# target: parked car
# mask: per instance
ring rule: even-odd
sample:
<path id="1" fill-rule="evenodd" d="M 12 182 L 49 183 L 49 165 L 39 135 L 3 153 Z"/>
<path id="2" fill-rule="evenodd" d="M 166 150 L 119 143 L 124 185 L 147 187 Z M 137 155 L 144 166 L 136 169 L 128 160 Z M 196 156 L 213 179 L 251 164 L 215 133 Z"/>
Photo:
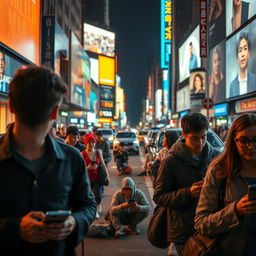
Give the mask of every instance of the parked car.
<path id="1" fill-rule="evenodd" d="M 102 132 L 102 136 L 106 139 L 107 139 L 110 145 L 110 148 L 114 148 L 113 147 L 114 133 L 112 128 L 98 128 L 97 131 L 101 131 Z"/>
<path id="2" fill-rule="evenodd" d="M 142 145 L 144 144 L 144 137 L 148 134 L 149 130 L 138 130 L 136 136 L 137 134 L 137 137 L 141 146 Z"/>
<path id="3" fill-rule="evenodd" d="M 152 145 L 153 144 L 155 139 L 156 139 L 157 135 L 160 131 L 160 129 L 153 129 L 155 130 L 150 130 L 146 136 L 144 138 L 144 149 L 146 154 L 148 151 L 148 146 Z"/>
<path id="4" fill-rule="evenodd" d="M 164 133 L 168 131 L 169 132 L 174 135 L 175 140 L 173 141 L 176 141 L 181 135 L 182 137 L 182 129 L 180 128 L 171 128 L 169 129 L 161 130 L 158 134 L 156 138 L 154 146 L 156 151 L 157 152 L 158 152 L 163 148 L 162 144 Z M 209 129 L 208 128 L 207 135 L 207 140 L 213 147 L 219 149 L 221 152 L 223 149 L 224 145 L 222 141 L 219 137 L 213 130 Z"/>
<path id="5" fill-rule="evenodd" d="M 116 151 L 120 143 L 124 143 L 124 144 L 126 148 L 129 153 L 134 153 L 137 155 L 139 155 L 139 141 L 137 137 L 136 138 L 136 134 L 130 131 L 118 131 L 114 139 L 113 144 L 113 150 Z"/>

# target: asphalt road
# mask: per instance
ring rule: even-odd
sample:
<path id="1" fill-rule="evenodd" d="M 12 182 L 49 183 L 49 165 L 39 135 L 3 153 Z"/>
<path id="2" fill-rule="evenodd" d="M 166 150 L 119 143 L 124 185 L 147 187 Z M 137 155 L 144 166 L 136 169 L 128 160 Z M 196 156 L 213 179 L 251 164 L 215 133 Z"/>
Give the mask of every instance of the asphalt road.
<path id="1" fill-rule="evenodd" d="M 129 176 L 133 178 L 135 182 L 137 187 L 143 191 L 147 197 L 152 207 L 151 213 L 138 227 L 141 231 L 141 235 L 131 235 L 123 237 L 118 239 L 114 237 L 109 237 L 104 239 L 98 238 L 89 238 L 89 237 L 84 240 L 84 255 L 87 256 L 118 256 L 116 255 L 125 256 L 131 255 L 136 256 L 162 256 L 167 255 L 167 250 L 159 249 L 154 247 L 148 242 L 147 237 L 147 229 L 150 218 L 153 212 L 154 206 L 152 200 L 153 190 L 152 185 L 151 178 L 146 176 L 136 176 L 142 170 L 143 166 L 144 159 L 144 155 L 142 152 L 139 156 L 129 156 L 129 165 L 133 168 L 133 173 Z M 95 223 L 104 223 L 104 216 L 106 213 L 112 197 L 115 191 L 119 189 L 122 178 L 126 176 L 123 175 L 119 176 L 116 173 L 116 166 L 113 159 L 109 165 L 109 170 L 111 178 L 110 186 L 105 187 L 104 196 L 102 202 L 102 207 L 103 211 L 99 220 L 95 220 Z M 83 256 L 82 251 L 81 245 L 77 247 L 77 256 Z"/>

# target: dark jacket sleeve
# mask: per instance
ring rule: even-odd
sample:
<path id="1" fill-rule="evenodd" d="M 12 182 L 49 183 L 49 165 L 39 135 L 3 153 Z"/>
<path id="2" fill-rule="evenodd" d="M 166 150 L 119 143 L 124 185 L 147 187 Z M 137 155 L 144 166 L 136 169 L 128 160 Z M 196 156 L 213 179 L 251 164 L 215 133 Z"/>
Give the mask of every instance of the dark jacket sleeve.
<path id="1" fill-rule="evenodd" d="M 109 163 L 111 160 L 112 159 L 110 149 L 109 143 L 106 141 L 105 142 L 103 153 L 103 158 L 105 162 L 105 163 Z"/>
<path id="2" fill-rule="evenodd" d="M 178 188 L 179 186 L 178 181 L 175 173 L 179 171 L 175 162 L 175 157 L 171 156 L 163 160 L 162 160 L 158 171 L 156 183 L 156 187 L 155 187 L 153 199 L 156 204 L 163 206 L 167 206 L 175 210 L 183 210 L 193 204 L 194 204 L 195 200 L 192 196 L 190 192 L 190 187 Z"/>
<path id="3" fill-rule="evenodd" d="M 91 191 L 90 184 L 85 164 L 82 158 L 80 158 L 78 166 L 79 170 L 78 170 L 70 197 L 70 204 L 72 208 L 73 215 L 76 220 L 77 224 L 74 232 L 70 235 L 69 240 L 72 244 L 72 246 L 75 246 L 84 239 L 86 234 L 88 231 L 89 227 L 94 219 L 96 211 L 96 207 L 97 205 L 94 196 Z"/>

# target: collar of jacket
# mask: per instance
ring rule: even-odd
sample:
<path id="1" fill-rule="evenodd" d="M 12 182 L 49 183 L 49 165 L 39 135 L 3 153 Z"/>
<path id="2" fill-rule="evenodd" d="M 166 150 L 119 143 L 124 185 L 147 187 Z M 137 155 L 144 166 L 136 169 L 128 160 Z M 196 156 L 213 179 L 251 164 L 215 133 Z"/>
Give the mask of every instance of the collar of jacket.
<path id="1" fill-rule="evenodd" d="M 0 161 L 13 157 L 13 155 L 11 151 L 11 135 L 13 127 L 13 124 L 7 131 L 5 135 L 3 135 L 0 139 Z M 57 158 L 63 160 L 65 159 L 65 153 L 64 151 L 57 141 L 54 139 L 48 134 L 47 134 L 46 138 L 47 150 L 51 155 L 53 158 Z"/>

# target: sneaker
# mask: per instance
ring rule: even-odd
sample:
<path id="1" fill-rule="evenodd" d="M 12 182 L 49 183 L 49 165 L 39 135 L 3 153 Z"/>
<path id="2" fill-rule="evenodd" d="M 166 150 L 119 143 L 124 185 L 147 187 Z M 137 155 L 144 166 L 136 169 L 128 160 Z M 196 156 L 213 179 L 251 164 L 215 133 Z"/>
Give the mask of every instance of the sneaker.
<path id="1" fill-rule="evenodd" d="M 100 203 L 97 207 L 97 212 L 100 213 L 102 212 L 102 207 Z"/>
<path id="2" fill-rule="evenodd" d="M 141 232 L 140 231 L 136 226 L 132 225 L 128 225 L 127 228 L 127 232 L 132 235 L 139 235 Z"/>
<path id="3" fill-rule="evenodd" d="M 115 236 L 116 238 L 120 238 L 120 237 L 125 235 L 126 233 L 123 228 L 118 228 L 115 232 Z"/>
<path id="4" fill-rule="evenodd" d="M 100 217 L 99 213 L 100 212 L 96 211 L 95 219 L 99 219 Z"/>

